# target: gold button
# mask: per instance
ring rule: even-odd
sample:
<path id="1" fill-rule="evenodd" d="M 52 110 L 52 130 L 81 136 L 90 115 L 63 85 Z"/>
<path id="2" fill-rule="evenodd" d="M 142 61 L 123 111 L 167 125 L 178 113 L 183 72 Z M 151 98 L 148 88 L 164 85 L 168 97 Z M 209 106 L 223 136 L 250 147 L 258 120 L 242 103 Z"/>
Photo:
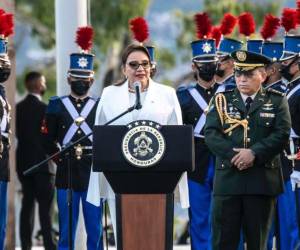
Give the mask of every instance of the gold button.
<path id="1" fill-rule="evenodd" d="M 221 164 L 221 167 L 224 168 L 224 164 Z"/>
<path id="2" fill-rule="evenodd" d="M 267 122 L 266 121 L 266 125 L 269 125 L 271 123 Z"/>
<path id="3" fill-rule="evenodd" d="M 247 127 L 248 132 L 250 129 L 250 127 Z"/>
<path id="4" fill-rule="evenodd" d="M 210 96 L 211 92 L 210 91 L 207 92 Z"/>
<path id="5" fill-rule="evenodd" d="M 193 119 L 198 120 L 198 118 L 196 117 Z"/>
<path id="6" fill-rule="evenodd" d="M 79 130 L 78 129 L 77 134 L 81 134 L 81 130 Z"/>
<path id="7" fill-rule="evenodd" d="M 250 142 L 252 140 L 249 138 L 247 138 L 247 142 Z"/>
<path id="8" fill-rule="evenodd" d="M 64 124 L 63 126 L 62 124 L 62 128 L 65 128 Z"/>
<path id="9" fill-rule="evenodd" d="M 77 107 L 80 108 L 81 106 L 81 104 L 79 103 L 77 103 Z"/>
<path id="10" fill-rule="evenodd" d="M 249 119 L 250 117 L 248 114 L 246 118 Z"/>

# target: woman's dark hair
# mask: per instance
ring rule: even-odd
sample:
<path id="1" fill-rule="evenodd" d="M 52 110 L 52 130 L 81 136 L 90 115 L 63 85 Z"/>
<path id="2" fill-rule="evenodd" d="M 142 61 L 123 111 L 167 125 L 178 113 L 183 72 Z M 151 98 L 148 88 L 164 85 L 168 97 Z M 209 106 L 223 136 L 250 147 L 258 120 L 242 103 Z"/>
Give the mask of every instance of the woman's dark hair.
<path id="1" fill-rule="evenodd" d="M 123 67 L 125 66 L 129 55 L 134 52 L 138 51 L 142 52 L 146 54 L 149 60 L 150 63 L 151 61 L 150 56 L 148 51 L 147 48 L 142 45 L 136 44 L 130 44 L 130 45 L 126 47 L 122 54 L 121 61 L 121 63 Z M 126 79 L 124 79 L 119 81 L 114 85 L 116 86 L 120 86 L 126 82 Z"/>
<path id="2" fill-rule="evenodd" d="M 128 46 L 127 47 L 123 52 L 121 60 L 123 66 L 125 66 L 127 61 L 128 56 L 132 53 L 138 51 L 142 52 L 146 54 L 149 60 L 150 61 L 151 61 L 149 53 L 147 48 L 141 45 L 137 44 L 132 44 Z"/>

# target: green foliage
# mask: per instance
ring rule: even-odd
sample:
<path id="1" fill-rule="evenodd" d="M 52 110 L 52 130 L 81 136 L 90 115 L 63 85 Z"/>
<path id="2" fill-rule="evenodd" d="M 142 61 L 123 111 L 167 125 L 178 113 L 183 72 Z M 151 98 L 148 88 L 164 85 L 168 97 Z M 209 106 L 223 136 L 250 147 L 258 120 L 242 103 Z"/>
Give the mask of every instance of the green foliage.
<path id="1" fill-rule="evenodd" d="M 55 10 L 54 6 L 55 2 L 54 0 L 15 0 L 16 4 L 16 12 L 20 15 L 24 22 L 30 23 L 33 29 L 33 34 L 38 36 L 40 40 L 42 46 L 47 49 L 52 47 L 55 43 Z"/>
<path id="2" fill-rule="evenodd" d="M 159 68 L 162 68 L 167 70 L 172 68 L 174 67 L 176 63 L 176 59 L 174 54 L 168 49 L 163 48 L 161 49 L 157 48 L 159 49 L 156 49 L 156 61 L 159 62 Z"/>
<path id="3" fill-rule="evenodd" d="M 91 11 L 91 23 L 95 30 L 95 44 L 102 52 L 106 52 L 107 48 L 115 41 L 122 41 L 125 32 L 128 32 L 128 19 L 139 15 L 144 16 L 145 12 L 149 4 L 149 0 L 112 0 L 108 1 L 104 0 L 90 0 Z M 16 11 L 28 22 L 32 25 L 34 34 L 39 37 L 41 44 L 44 48 L 50 48 L 54 46 L 55 42 L 55 0 L 16 0 Z"/>
<path id="4" fill-rule="evenodd" d="M 91 22 L 96 32 L 95 39 L 95 44 L 99 47 L 102 52 L 106 52 L 111 43 L 116 41 L 123 42 L 124 35 L 129 32 L 128 23 L 128 19 L 138 16 L 144 16 L 146 10 L 149 4 L 149 0 L 112 0 L 108 1 L 102 0 L 91 0 Z"/>

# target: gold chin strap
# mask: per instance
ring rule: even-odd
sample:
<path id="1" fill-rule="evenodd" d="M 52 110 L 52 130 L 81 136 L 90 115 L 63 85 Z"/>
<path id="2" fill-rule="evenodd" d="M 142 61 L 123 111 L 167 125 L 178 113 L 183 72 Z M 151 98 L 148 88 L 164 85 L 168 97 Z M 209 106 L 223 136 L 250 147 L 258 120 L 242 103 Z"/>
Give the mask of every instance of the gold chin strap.
<path id="1" fill-rule="evenodd" d="M 228 129 L 224 130 L 224 134 L 226 134 L 230 132 L 234 129 L 238 127 L 238 126 L 242 126 L 244 130 L 244 148 L 248 147 L 247 146 L 247 136 L 248 122 L 246 119 L 240 120 L 232 118 L 228 115 L 227 110 L 227 102 L 225 97 L 223 94 L 219 93 L 215 98 L 215 103 L 220 119 L 222 126 L 224 123 L 230 124 L 230 126 Z"/>

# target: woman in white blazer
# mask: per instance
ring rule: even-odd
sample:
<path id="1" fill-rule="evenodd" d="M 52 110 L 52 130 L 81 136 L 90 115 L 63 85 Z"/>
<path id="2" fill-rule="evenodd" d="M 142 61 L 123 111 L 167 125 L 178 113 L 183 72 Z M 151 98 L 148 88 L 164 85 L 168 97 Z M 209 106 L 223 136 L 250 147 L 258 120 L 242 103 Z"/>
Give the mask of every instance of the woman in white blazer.
<path id="1" fill-rule="evenodd" d="M 141 83 L 141 100 L 142 108 L 129 113 L 112 123 L 111 125 L 126 125 L 131 122 L 137 120 L 151 120 L 162 125 L 178 125 L 182 124 L 182 117 L 179 103 L 174 89 L 170 87 L 154 82 L 150 77 L 151 66 L 149 52 L 144 46 L 131 44 L 124 51 L 122 58 L 122 70 L 126 80 L 118 84 L 104 88 L 100 101 L 97 108 L 95 121 L 95 125 L 102 125 L 126 110 L 135 103 L 135 94 L 133 84 L 138 81 Z M 102 173 L 91 172 L 87 198 L 90 203 L 99 206 L 99 196 L 108 200 L 115 235 L 116 237 L 115 204 L 115 196 L 111 187 Z M 186 172 L 182 177 L 178 185 L 179 189 L 181 207 L 185 208 L 189 207 L 188 190 Z"/>

